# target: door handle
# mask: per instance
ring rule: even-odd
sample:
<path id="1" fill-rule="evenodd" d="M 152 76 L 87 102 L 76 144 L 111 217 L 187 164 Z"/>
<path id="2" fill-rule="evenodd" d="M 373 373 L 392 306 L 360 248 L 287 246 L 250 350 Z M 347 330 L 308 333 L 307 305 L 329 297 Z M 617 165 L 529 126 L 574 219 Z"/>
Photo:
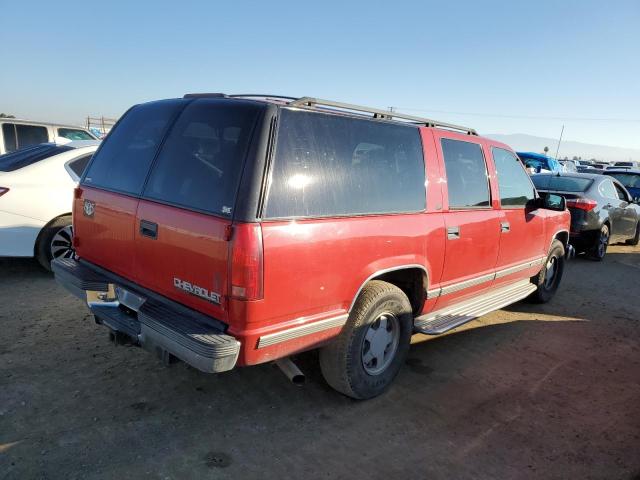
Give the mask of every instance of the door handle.
<path id="1" fill-rule="evenodd" d="M 460 237 L 460 228 L 458 227 L 447 227 L 447 238 L 452 240 L 461 238 Z"/>
<path id="2" fill-rule="evenodd" d="M 504 233 L 508 233 L 510 230 L 510 223 L 508 222 L 501 222 L 501 232 Z"/>
<path id="3" fill-rule="evenodd" d="M 153 239 L 157 239 L 158 224 L 156 223 L 145 220 L 140 220 L 140 234 L 148 237 Z"/>

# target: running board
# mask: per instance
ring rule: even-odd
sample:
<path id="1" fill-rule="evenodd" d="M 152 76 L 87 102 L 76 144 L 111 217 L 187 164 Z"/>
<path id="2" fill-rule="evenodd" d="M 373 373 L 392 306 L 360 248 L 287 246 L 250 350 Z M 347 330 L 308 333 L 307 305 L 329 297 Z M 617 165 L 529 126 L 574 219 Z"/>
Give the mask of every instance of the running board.
<path id="1" fill-rule="evenodd" d="M 525 298 L 538 288 L 528 280 L 523 280 L 505 287 L 501 287 L 484 293 L 479 296 L 451 306 L 417 317 L 414 321 L 414 332 L 429 335 L 439 335 L 486 314 L 509 305 Z"/>

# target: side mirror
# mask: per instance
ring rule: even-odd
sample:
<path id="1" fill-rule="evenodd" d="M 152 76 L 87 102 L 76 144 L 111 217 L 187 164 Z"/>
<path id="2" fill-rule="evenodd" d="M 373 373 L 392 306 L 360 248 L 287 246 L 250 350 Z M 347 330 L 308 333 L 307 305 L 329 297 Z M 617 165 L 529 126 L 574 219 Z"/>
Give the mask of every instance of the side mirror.
<path id="1" fill-rule="evenodd" d="M 555 211 L 562 211 L 566 210 L 566 201 L 565 197 L 556 194 L 548 193 L 543 197 L 543 201 L 542 208 Z"/>
<path id="2" fill-rule="evenodd" d="M 632 202 L 640 205 L 640 196 L 638 196 L 633 198 Z"/>

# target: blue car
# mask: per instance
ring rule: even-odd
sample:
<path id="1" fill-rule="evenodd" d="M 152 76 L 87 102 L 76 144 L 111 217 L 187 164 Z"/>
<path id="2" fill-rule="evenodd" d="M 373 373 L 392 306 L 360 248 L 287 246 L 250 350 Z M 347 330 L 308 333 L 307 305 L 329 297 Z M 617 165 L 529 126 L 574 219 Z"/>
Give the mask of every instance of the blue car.
<path id="1" fill-rule="evenodd" d="M 533 152 L 516 152 L 518 156 L 527 169 L 531 169 L 536 173 L 545 172 L 543 171 L 554 172 L 563 171 L 563 167 L 561 165 L 555 158 Z"/>
<path id="2" fill-rule="evenodd" d="M 623 184 L 633 199 L 640 200 L 640 170 L 622 169 L 618 170 L 610 169 L 603 172 L 606 175 L 612 176 Z"/>

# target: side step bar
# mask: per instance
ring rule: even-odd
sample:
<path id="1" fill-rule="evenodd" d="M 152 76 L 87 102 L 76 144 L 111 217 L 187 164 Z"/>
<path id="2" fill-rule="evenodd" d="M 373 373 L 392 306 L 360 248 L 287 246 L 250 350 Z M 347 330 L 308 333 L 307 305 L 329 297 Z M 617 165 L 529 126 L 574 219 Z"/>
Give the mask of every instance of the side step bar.
<path id="1" fill-rule="evenodd" d="M 529 280 L 523 280 L 507 286 L 491 290 L 479 296 L 451 306 L 417 317 L 414 321 L 414 332 L 429 335 L 439 335 L 464 324 L 481 316 L 509 305 L 525 298 L 537 289 Z"/>

